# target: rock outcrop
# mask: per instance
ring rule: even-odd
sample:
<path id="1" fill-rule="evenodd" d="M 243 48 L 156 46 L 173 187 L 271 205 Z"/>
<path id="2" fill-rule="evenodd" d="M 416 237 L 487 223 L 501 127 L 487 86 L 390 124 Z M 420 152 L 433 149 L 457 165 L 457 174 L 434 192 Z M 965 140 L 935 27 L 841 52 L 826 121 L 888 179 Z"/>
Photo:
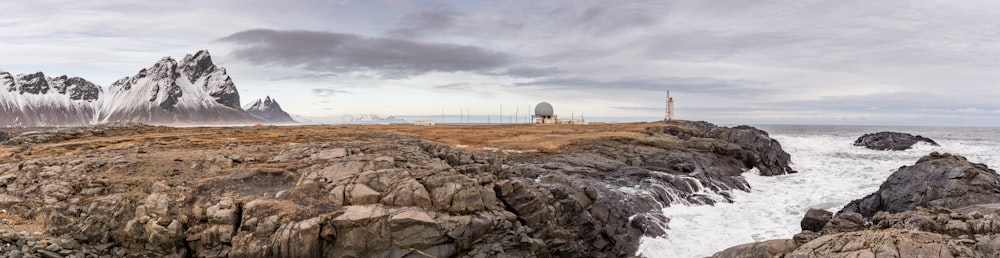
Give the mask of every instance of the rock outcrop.
<path id="1" fill-rule="evenodd" d="M 673 121 L 661 128 L 650 128 L 652 130 L 670 134 L 691 142 L 704 150 L 724 154 L 738 158 L 745 166 L 757 168 L 761 175 L 769 176 L 796 173 L 790 166 L 790 155 L 782 149 L 779 142 L 771 138 L 767 132 L 748 126 L 739 126 L 731 128 L 717 126 L 707 122 Z"/>
<path id="2" fill-rule="evenodd" d="M 9 255 L 66 255 L 87 256 L 276 257 L 634 257 L 641 236 L 663 236 L 669 220 L 660 210 L 674 203 L 707 204 L 731 201 L 731 191 L 750 189 L 740 173 L 773 165 L 781 147 L 765 136 L 753 136 L 757 129 L 715 127 L 687 140 L 663 131 L 663 124 L 649 124 L 649 129 L 598 137 L 583 137 L 562 148 L 532 152 L 461 150 L 406 134 L 370 131 L 355 133 L 338 132 L 326 127 L 312 131 L 323 135 L 310 136 L 307 127 L 188 128 L 167 128 L 128 124 L 120 126 L 14 133 L 23 147 L 0 147 L 13 161 L 0 165 L 0 209 L 0 221 L 24 230 L 0 231 L 0 247 L 15 246 Z M 130 145 L 139 133 L 147 137 L 139 145 Z M 686 125 L 668 124 L 677 131 Z M 58 243 L 61 248 L 37 243 Z"/>
<path id="3" fill-rule="evenodd" d="M 267 96 L 263 99 L 259 99 L 247 105 L 244 109 L 253 116 L 268 122 L 281 124 L 288 123 L 296 123 L 287 112 L 283 110 L 276 100 L 275 100 Z"/>
<path id="4" fill-rule="evenodd" d="M 912 146 L 919 142 L 925 142 L 935 146 L 939 145 L 933 140 L 919 135 L 915 136 L 910 134 L 897 132 L 879 132 L 877 133 L 865 134 L 857 139 L 854 143 L 855 146 L 861 146 L 875 150 L 906 150 L 912 148 Z"/>
<path id="5" fill-rule="evenodd" d="M 922 158 L 912 166 L 903 167 L 891 175 L 876 193 L 852 202 L 831 219 L 828 212 L 810 210 L 802 220 L 803 231 L 791 239 L 777 240 L 736 246 L 717 253 L 712 257 L 1000 257 L 1000 188 L 995 171 L 981 164 L 970 163 L 963 157 L 950 154 L 933 153 Z M 795 242 L 795 248 L 776 244 Z M 825 219 L 825 225 L 817 227 Z"/>
<path id="6" fill-rule="evenodd" d="M 843 208 L 840 212 L 856 212 L 868 217 L 873 216 L 876 212 L 883 211 L 894 213 L 910 210 L 916 207 L 933 207 L 956 208 L 1000 200 L 1000 175 L 983 164 L 969 163 L 964 157 L 955 155 L 933 153 L 922 158 L 915 165 L 902 167 L 891 175 L 880 187 L 878 191 L 861 199 L 853 201 Z"/>

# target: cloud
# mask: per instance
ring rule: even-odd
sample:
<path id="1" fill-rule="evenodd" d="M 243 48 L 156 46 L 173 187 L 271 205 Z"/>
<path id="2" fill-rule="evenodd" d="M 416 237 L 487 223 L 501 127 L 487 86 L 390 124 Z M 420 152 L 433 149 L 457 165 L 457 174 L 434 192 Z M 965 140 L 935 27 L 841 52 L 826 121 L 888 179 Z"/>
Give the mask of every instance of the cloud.
<path id="1" fill-rule="evenodd" d="M 453 24 L 456 17 L 461 15 L 457 12 L 446 10 L 434 10 L 430 11 L 424 11 L 407 15 L 402 18 L 399 23 L 399 27 L 388 32 L 389 35 L 410 38 L 420 36 L 429 32 L 445 30 L 450 28 Z"/>
<path id="2" fill-rule="evenodd" d="M 349 91 L 332 89 L 328 88 L 319 88 L 315 89 L 312 89 L 313 94 L 322 97 L 330 97 L 336 95 L 346 94 L 350 94 L 351 92 Z"/>
<path id="3" fill-rule="evenodd" d="M 543 77 L 552 76 L 566 73 L 567 72 L 556 67 L 546 67 L 524 66 L 517 66 L 509 68 L 504 72 L 497 74 L 507 76 L 528 78 Z"/>
<path id="4" fill-rule="evenodd" d="M 962 102 L 935 101 L 941 99 L 958 98 L 962 96 L 948 96 L 944 94 L 930 94 L 921 92 L 903 91 L 901 92 L 884 92 L 843 96 L 826 96 L 808 100 L 778 101 L 771 104 L 776 107 L 782 107 L 787 109 L 820 110 L 865 111 L 886 111 L 915 112 L 931 110 L 944 111 L 953 111 L 974 109 L 989 110 L 1000 109 L 1000 104 L 996 104 L 991 97 L 977 96 L 965 96 Z"/>
<path id="5" fill-rule="evenodd" d="M 438 89 L 449 90 L 465 90 L 470 89 L 470 85 L 466 83 L 449 83 L 451 84 L 447 84 L 434 86 L 434 88 Z"/>
<path id="6" fill-rule="evenodd" d="M 649 26 L 655 24 L 663 14 L 669 12 L 669 3 L 653 1 L 617 1 L 613 2 L 603 1 L 599 1 L 588 3 L 581 3 L 574 0 L 573 5 L 567 5 L 556 9 L 553 13 L 560 16 L 565 16 L 569 18 L 564 21 L 570 26 L 580 27 L 595 33 L 603 34 L 617 32 L 633 28 L 637 28 Z M 650 12 L 658 13 L 660 15 L 654 15 Z"/>
<path id="7" fill-rule="evenodd" d="M 507 54 L 473 46 L 439 43 L 426 43 L 399 39 L 371 38 L 353 34 L 313 31 L 255 29 L 238 32 L 219 40 L 240 45 L 233 53 L 236 58 L 255 64 L 297 67 L 313 71 L 345 73 L 356 72 L 373 72 L 383 78 L 403 78 L 433 72 L 485 72 L 511 63 L 512 57 Z"/>
<path id="8" fill-rule="evenodd" d="M 705 94 L 735 96 L 750 96 L 776 92 L 778 90 L 767 88 L 763 83 L 746 80 L 724 80 L 701 77 L 650 77 L 622 78 L 605 80 L 576 77 L 569 78 L 557 78 L 543 79 L 513 84 L 522 87 L 536 87 L 546 89 L 560 89 L 589 91 L 596 90 L 625 90 L 648 91 L 665 91 L 670 90 L 686 92 L 690 94 Z"/>

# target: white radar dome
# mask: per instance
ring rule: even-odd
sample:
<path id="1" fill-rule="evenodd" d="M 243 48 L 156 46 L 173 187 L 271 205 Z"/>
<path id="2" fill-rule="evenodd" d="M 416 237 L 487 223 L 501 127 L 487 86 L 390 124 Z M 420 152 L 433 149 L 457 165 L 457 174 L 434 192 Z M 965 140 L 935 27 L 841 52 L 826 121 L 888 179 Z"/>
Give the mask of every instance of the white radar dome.
<path id="1" fill-rule="evenodd" d="M 554 115 L 554 111 L 552 105 L 546 102 L 542 102 L 538 104 L 537 104 L 534 110 L 536 116 L 549 117 L 553 116 Z"/>

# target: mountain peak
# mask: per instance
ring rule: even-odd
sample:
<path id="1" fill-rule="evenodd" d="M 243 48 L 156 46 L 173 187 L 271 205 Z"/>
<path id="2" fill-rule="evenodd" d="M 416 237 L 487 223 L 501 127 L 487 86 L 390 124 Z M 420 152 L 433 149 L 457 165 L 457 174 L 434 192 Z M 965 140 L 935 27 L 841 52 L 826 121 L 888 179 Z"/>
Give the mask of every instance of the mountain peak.
<path id="1" fill-rule="evenodd" d="M 201 50 L 193 55 L 189 54 L 182 59 L 181 63 L 187 76 L 191 83 L 193 83 L 204 74 L 213 72 L 217 70 L 217 68 L 213 62 L 209 53 L 207 50 Z"/>
<path id="2" fill-rule="evenodd" d="M 277 101 L 267 96 L 263 99 L 259 99 L 247 105 L 245 109 L 247 112 L 256 117 L 270 122 L 279 123 L 295 123 L 291 116 L 281 108 Z"/>
<path id="3" fill-rule="evenodd" d="M 208 51 L 202 50 L 192 54 L 188 54 L 179 62 L 170 57 L 165 57 L 150 67 L 139 71 L 136 75 L 117 81 L 110 86 L 108 96 L 105 101 L 107 105 L 98 116 L 98 121 L 132 120 L 135 115 L 147 117 L 144 122 L 167 123 L 207 120 L 215 122 L 220 121 L 242 121 L 249 122 L 258 120 L 239 108 L 239 95 L 235 85 L 225 71 L 214 64 Z M 117 104 L 121 102 L 135 104 Z"/>
<path id="4" fill-rule="evenodd" d="M 189 54 L 179 63 L 184 74 L 188 79 L 190 83 L 208 92 L 213 97 L 215 101 L 228 107 L 236 109 L 240 109 L 240 101 L 238 92 L 234 84 L 224 68 L 220 68 L 213 63 L 210 53 L 206 50 L 201 50 L 193 54 Z"/>

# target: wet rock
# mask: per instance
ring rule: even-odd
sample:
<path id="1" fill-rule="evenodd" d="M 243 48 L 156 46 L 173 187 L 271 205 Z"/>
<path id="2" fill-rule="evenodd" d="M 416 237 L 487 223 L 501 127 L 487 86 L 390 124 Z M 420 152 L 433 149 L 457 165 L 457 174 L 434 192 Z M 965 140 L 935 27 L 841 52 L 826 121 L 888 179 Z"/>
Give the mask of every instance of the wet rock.
<path id="1" fill-rule="evenodd" d="M 948 208 L 956 208 L 979 204 L 992 203 L 1000 198 L 1000 176 L 993 170 L 982 164 L 971 163 L 961 156 L 946 153 L 940 154 L 935 152 L 918 160 L 914 165 L 902 167 L 891 175 L 880 187 L 878 191 L 861 199 L 853 201 L 843 208 L 840 212 L 858 212 L 866 217 L 870 217 L 879 211 L 894 213 L 910 210 L 916 207 L 929 207 L 938 206 Z"/>
<path id="2" fill-rule="evenodd" d="M 706 122 L 680 121 L 673 121 L 660 128 L 651 127 L 649 131 L 670 134 L 689 142 L 693 148 L 708 150 L 740 160 L 749 168 L 757 168 L 761 175 L 769 176 L 796 173 L 789 165 L 791 161 L 790 155 L 782 149 L 780 143 L 772 138 L 764 131 L 750 126 L 722 127 Z M 710 138 L 717 139 L 734 144 L 740 148 L 711 143 L 699 138 Z"/>
<path id="3" fill-rule="evenodd" d="M 833 218 L 833 214 L 831 212 L 821 209 L 809 209 L 803 218 L 800 223 L 801 229 L 810 231 L 817 232 L 821 231 L 826 224 Z"/>
<path id="4" fill-rule="evenodd" d="M 915 136 L 907 133 L 893 132 L 880 132 L 876 133 L 866 134 L 858 138 L 854 143 L 855 146 L 861 146 L 875 150 L 906 150 L 912 148 L 912 146 L 919 142 L 925 142 L 935 146 L 939 146 L 936 142 L 928 138 L 917 135 Z"/>
<path id="5" fill-rule="evenodd" d="M 997 188 L 996 173 L 983 165 L 970 163 L 962 157 L 949 154 L 933 153 L 922 158 L 914 165 L 901 168 L 890 176 L 877 192 L 851 203 L 825 224 L 819 232 L 812 232 L 827 214 L 809 211 L 803 220 L 803 231 L 792 238 L 798 247 L 782 257 L 997 257 L 1000 253 L 1000 204 L 996 200 Z M 765 254 L 743 248 L 742 257 L 769 257 Z"/>

